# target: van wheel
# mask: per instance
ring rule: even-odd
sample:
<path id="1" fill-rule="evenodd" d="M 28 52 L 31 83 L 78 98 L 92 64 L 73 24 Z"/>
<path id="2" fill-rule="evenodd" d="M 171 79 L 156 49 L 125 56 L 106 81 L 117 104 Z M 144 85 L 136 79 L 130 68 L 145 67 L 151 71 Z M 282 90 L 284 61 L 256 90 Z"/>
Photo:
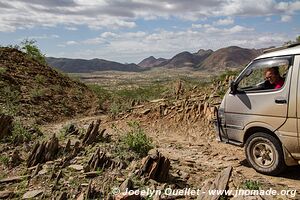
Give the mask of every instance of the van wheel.
<path id="1" fill-rule="evenodd" d="M 272 175 L 277 175 L 283 171 L 286 167 L 284 160 L 284 156 L 281 144 L 276 138 L 266 133 L 259 132 L 252 135 L 247 139 L 245 147 L 246 157 L 250 165 L 257 171 L 263 174 Z"/>

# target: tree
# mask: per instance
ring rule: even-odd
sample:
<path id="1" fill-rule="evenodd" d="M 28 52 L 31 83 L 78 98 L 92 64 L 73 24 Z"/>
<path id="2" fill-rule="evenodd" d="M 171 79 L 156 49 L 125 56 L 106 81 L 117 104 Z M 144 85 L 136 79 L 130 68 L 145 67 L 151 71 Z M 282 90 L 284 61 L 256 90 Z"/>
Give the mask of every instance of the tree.
<path id="1" fill-rule="evenodd" d="M 285 41 L 283 45 L 285 46 L 290 45 L 291 45 L 295 43 L 300 43 L 300 35 L 296 37 L 295 41 L 293 40 L 294 41 L 290 40 L 286 42 Z"/>
<path id="2" fill-rule="evenodd" d="M 296 42 L 300 42 L 300 35 L 296 38 Z"/>
<path id="3" fill-rule="evenodd" d="M 40 49 L 37 47 L 36 42 L 35 40 L 31 39 L 26 39 L 21 42 L 21 50 L 29 56 L 37 61 L 42 64 L 46 64 L 46 60 L 45 55 L 41 53 Z"/>

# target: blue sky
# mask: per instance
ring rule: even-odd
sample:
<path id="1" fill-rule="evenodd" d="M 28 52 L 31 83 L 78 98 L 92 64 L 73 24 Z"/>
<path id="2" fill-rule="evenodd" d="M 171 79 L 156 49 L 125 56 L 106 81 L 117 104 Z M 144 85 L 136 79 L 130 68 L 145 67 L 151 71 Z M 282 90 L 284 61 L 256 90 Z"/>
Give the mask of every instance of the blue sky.
<path id="1" fill-rule="evenodd" d="M 138 63 L 143 59 L 150 56 L 169 58 L 183 51 L 196 52 L 200 49 L 209 49 L 216 50 L 220 48 L 234 45 L 249 48 L 261 48 L 282 45 L 285 41 L 294 40 L 300 33 L 300 0 L 263 0 L 257 1 L 247 0 L 143 0 L 18 0 L 0 0 L 0 45 L 18 44 L 26 38 L 36 40 L 39 47 L 46 56 L 92 59 L 90 58 L 100 58 L 125 63 Z"/>

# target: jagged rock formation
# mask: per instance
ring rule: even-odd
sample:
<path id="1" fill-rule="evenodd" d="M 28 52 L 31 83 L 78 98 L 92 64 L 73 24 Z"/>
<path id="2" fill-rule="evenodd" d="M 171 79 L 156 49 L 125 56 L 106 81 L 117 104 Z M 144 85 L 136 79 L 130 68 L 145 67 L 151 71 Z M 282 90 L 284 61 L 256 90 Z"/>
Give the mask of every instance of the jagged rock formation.
<path id="1" fill-rule="evenodd" d="M 204 92 L 200 91 L 196 88 L 192 91 L 184 91 L 184 84 L 179 81 L 175 84 L 174 89 L 174 93 L 176 100 L 172 101 L 165 99 L 159 99 L 153 100 L 143 105 L 136 106 L 132 108 L 132 116 L 137 117 L 143 117 L 147 116 L 148 119 L 164 118 L 172 121 L 176 124 L 185 123 L 190 124 L 195 123 L 200 120 L 209 123 L 215 118 L 214 114 L 215 108 L 220 104 L 222 99 L 218 91 L 223 91 L 225 92 L 228 88 L 229 82 L 236 77 L 227 75 L 223 81 L 217 81 L 208 86 L 209 90 L 208 92 Z"/>
<path id="2" fill-rule="evenodd" d="M 155 150 L 153 150 L 149 155 L 142 160 L 142 166 L 140 170 L 140 175 L 143 175 L 149 178 L 159 182 L 166 182 L 168 179 L 170 166 L 170 162 L 168 158 L 164 157 L 162 154 Z"/>
<path id="3" fill-rule="evenodd" d="M 227 189 L 228 183 L 231 176 L 231 173 L 233 168 L 230 166 L 229 166 L 221 172 L 215 177 L 214 181 L 209 181 L 209 180 L 204 183 L 204 185 L 201 190 L 200 194 L 197 198 L 197 200 L 204 200 L 202 199 L 209 200 L 217 200 L 220 198 L 221 194 L 215 194 L 211 195 L 208 191 L 214 191 L 212 190 L 221 191 L 225 191 L 223 190 Z"/>
<path id="4" fill-rule="evenodd" d="M 99 130 L 100 126 L 101 120 L 97 120 L 96 123 L 92 122 L 89 126 L 84 136 L 83 135 L 82 143 L 83 145 L 87 145 L 92 144 L 99 141 L 105 141 L 109 140 L 110 135 L 105 134 L 106 129 L 101 130 L 101 131 Z"/>
<path id="5" fill-rule="evenodd" d="M 39 142 L 37 142 L 29 156 L 27 160 L 27 167 L 32 167 L 40 163 L 42 163 L 55 159 L 59 149 L 59 144 L 58 139 L 54 134 L 52 138 L 47 142 L 45 141 L 41 143 Z"/>
<path id="6" fill-rule="evenodd" d="M 98 148 L 94 154 L 91 157 L 88 162 L 88 166 L 90 170 L 96 171 L 98 169 L 103 169 L 107 168 L 114 169 L 114 168 L 121 169 L 126 168 L 126 164 L 122 162 L 117 162 L 113 160 L 109 157 L 107 156 L 105 152 L 101 152 L 100 148 Z"/>

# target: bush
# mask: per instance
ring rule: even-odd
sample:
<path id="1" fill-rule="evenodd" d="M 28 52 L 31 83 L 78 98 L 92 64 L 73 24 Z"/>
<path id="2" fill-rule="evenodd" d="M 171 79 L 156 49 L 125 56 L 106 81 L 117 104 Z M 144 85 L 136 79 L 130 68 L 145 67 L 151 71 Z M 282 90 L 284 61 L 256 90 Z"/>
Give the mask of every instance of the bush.
<path id="1" fill-rule="evenodd" d="M 99 103 L 99 104 L 102 108 L 104 102 L 106 101 L 110 101 L 112 99 L 112 95 L 111 91 L 108 90 L 101 86 L 97 84 L 91 84 L 87 86 L 96 94 L 96 95 L 98 99 Z"/>
<path id="2" fill-rule="evenodd" d="M 7 142 L 16 143 L 20 143 L 30 141 L 32 138 L 31 134 L 28 131 L 21 123 L 21 122 L 17 120 L 13 122 L 13 129 L 11 135 L 7 138 Z"/>
<path id="3" fill-rule="evenodd" d="M 4 87 L 0 87 L 0 113 L 1 112 L 5 114 L 11 115 L 15 116 L 19 111 L 19 103 L 21 96 L 20 98 L 20 93 L 17 89 L 10 86 L 2 86 Z M 1 104 L 2 102 L 3 104 L 2 106 Z"/>
<path id="4" fill-rule="evenodd" d="M 225 77 L 232 76 L 236 77 L 241 71 L 242 70 L 240 70 L 227 70 L 224 72 L 219 76 L 218 76 L 217 80 L 219 81 L 223 81 L 227 78 Z"/>
<path id="5" fill-rule="evenodd" d="M 117 112 L 123 112 L 129 109 L 136 103 L 138 103 L 138 104 L 143 102 L 148 101 L 155 99 L 162 98 L 164 94 L 167 90 L 164 86 L 157 84 L 146 86 L 127 89 L 123 89 L 112 92 L 112 98 L 111 100 L 112 102 L 110 111 L 113 111 L 112 114 L 117 114 Z"/>
<path id="6" fill-rule="evenodd" d="M 37 61 L 41 64 L 47 64 L 46 60 L 45 55 L 41 53 L 40 49 L 37 47 L 36 42 L 37 41 L 33 40 L 26 39 L 21 42 L 21 50 L 28 55 L 28 56 Z"/>
<path id="7" fill-rule="evenodd" d="M 8 69 L 4 67 L 0 67 L 0 75 L 4 74 L 7 70 Z"/>
<path id="8" fill-rule="evenodd" d="M 43 84 L 45 84 L 46 80 L 46 77 L 42 75 L 39 74 L 35 76 L 35 79 L 36 83 Z"/>
<path id="9" fill-rule="evenodd" d="M 147 86 L 130 88 L 120 89 L 107 89 L 102 86 L 95 84 L 90 84 L 89 87 L 96 95 L 98 98 L 100 107 L 105 110 L 107 110 L 112 117 L 115 117 L 116 115 L 129 109 L 133 106 L 133 102 L 143 102 L 163 97 L 163 96 L 167 90 L 167 88 L 159 84 L 155 84 Z"/>
<path id="10" fill-rule="evenodd" d="M 262 184 L 257 181 L 247 180 L 242 184 L 242 188 L 250 190 L 259 190 L 261 186 L 261 185 Z"/>
<path id="11" fill-rule="evenodd" d="M 32 98 L 37 98 L 41 97 L 45 95 L 45 89 L 35 88 L 33 88 L 30 92 L 31 99 Z"/>
<path id="12" fill-rule="evenodd" d="M 9 157 L 6 155 L 0 155 L 0 163 L 1 163 L 6 166 L 10 165 L 9 164 Z"/>
<path id="13" fill-rule="evenodd" d="M 147 136 L 144 131 L 140 126 L 138 122 L 132 121 L 134 122 L 128 122 L 130 129 L 121 139 L 121 142 L 127 149 L 132 151 L 136 153 L 141 157 L 147 155 L 148 151 L 153 148 L 152 140 L 148 137 Z"/>

